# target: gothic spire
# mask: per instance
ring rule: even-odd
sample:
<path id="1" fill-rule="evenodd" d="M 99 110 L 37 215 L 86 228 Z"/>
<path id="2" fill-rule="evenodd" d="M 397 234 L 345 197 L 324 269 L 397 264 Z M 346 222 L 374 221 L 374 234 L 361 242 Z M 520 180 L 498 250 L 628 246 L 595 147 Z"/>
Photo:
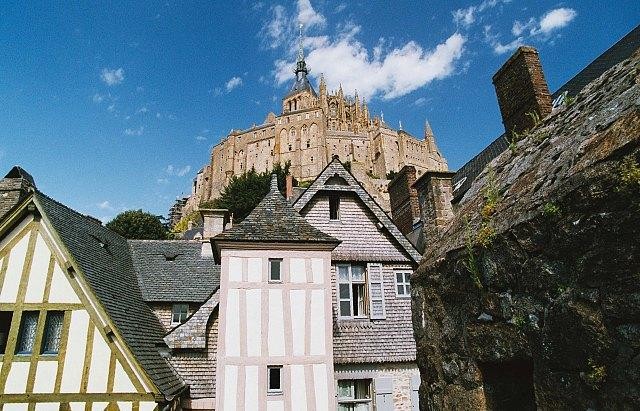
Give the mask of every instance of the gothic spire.
<path id="1" fill-rule="evenodd" d="M 304 58 L 303 40 L 302 31 L 303 26 L 301 23 L 299 26 L 299 47 L 297 59 L 295 72 L 296 76 L 296 80 L 300 80 L 307 75 L 309 71 L 306 65 Z"/>

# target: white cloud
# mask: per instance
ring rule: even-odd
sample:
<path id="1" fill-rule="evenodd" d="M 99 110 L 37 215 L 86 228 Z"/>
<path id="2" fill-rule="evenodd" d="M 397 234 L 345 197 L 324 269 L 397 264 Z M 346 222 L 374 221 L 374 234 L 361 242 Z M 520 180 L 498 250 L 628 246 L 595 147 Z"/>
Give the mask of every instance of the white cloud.
<path id="1" fill-rule="evenodd" d="M 516 20 L 513 25 L 511 31 L 513 35 L 517 37 L 523 34 L 524 32 L 529 31 L 535 27 L 537 23 L 536 24 L 536 19 L 532 17 L 525 23 L 521 23 L 520 21 Z"/>
<path id="2" fill-rule="evenodd" d="M 119 84 L 124 80 L 124 72 L 123 68 L 113 69 L 103 68 L 101 72 L 101 78 L 107 85 L 111 86 Z"/>
<path id="3" fill-rule="evenodd" d="M 107 111 L 112 112 L 116 111 L 115 110 L 115 103 L 110 104 L 107 108 Z"/>
<path id="4" fill-rule="evenodd" d="M 470 27 L 477 19 L 479 14 L 486 10 L 494 7 L 501 3 L 508 3 L 512 0 L 483 0 L 480 4 L 476 5 L 472 5 L 468 7 L 455 10 L 452 13 L 454 21 L 458 26 L 466 27 Z"/>
<path id="5" fill-rule="evenodd" d="M 237 77 L 232 77 L 225 85 L 227 92 L 231 92 L 234 89 L 242 85 L 243 83 L 242 79 L 241 78 L 236 76 Z"/>
<path id="6" fill-rule="evenodd" d="M 174 171 L 174 166 L 172 165 L 168 165 L 165 171 L 168 175 L 173 175 Z"/>
<path id="7" fill-rule="evenodd" d="M 199 135 L 195 137 L 196 140 L 201 141 L 206 141 L 207 139 L 207 138 L 201 135 Z"/>
<path id="8" fill-rule="evenodd" d="M 326 20 L 324 16 L 316 11 L 312 6 L 310 0 L 298 0 L 297 4 L 297 8 L 298 12 L 297 19 L 298 23 L 303 25 L 306 29 L 315 27 L 322 28 L 326 27 Z"/>
<path id="9" fill-rule="evenodd" d="M 110 210 L 110 211 L 114 210 L 114 209 L 110 203 L 110 202 L 105 200 L 105 201 L 102 202 L 97 204 L 98 208 L 102 210 Z"/>
<path id="10" fill-rule="evenodd" d="M 176 175 L 180 177 L 185 176 L 191 170 L 191 166 L 190 165 L 186 165 L 188 166 L 183 167 L 176 171 Z"/>
<path id="11" fill-rule="evenodd" d="M 104 96 L 98 93 L 95 93 L 92 98 L 92 100 L 93 102 L 98 104 L 102 102 L 104 100 Z"/>
<path id="12" fill-rule="evenodd" d="M 169 182 L 170 181 L 166 178 L 158 178 L 157 181 L 158 184 L 168 184 Z"/>
<path id="13" fill-rule="evenodd" d="M 125 135 L 134 136 L 141 136 L 144 132 L 144 126 L 141 126 L 137 128 L 129 128 L 125 129 L 124 133 Z"/>
<path id="14" fill-rule="evenodd" d="M 145 106 L 142 107 L 136 111 L 136 114 L 144 114 L 148 112 L 150 110 Z"/>
<path id="15" fill-rule="evenodd" d="M 416 106 L 423 106 L 425 105 L 427 100 L 426 99 L 425 97 L 421 97 L 417 99 L 416 99 L 413 104 Z"/>
<path id="16" fill-rule="evenodd" d="M 315 47 L 311 50 L 306 58 L 308 65 L 313 68 L 312 74 L 317 78 L 323 72 L 329 89 L 336 89 L 340 83 L 347 92 L 357 90 L 360 96 L 368 99 L 379 95 L 388 100 L 405 95 L 428 84 L 433 80 L 445 78 L 453 73 L 456 61 L 461 57 L 466 39 L 457 32 L 431 50 L 425 50 L 416 41 L 410 41 L 402 47 L 390 50 L 385 53 L 382 49 L 374 50 L 372 57 L 366 47 L 355 38 L 361 27 L 348 23 L 333 41 L 326 37 L 314 38 Z M 275 76 L 278 84 L 282 84 L 291 80 L 291 69 L 293 62 L 280 60 L 275 63 Z"/>
<path id="17" fill-rule="evenodd" d="M 277 5 L 271 8 L 272 17 L 263 27 L 261 33 L 265 40 L 267 40 L 269 48 L 276 48 L 283 44 L 286 41 L 289 34 L 289 30 L 290 22 L 284 7 L 280 5 Z"/>
<path id="18" fill-rule="evenodd" d="M 484 28 L 484 32 L 485 40 L 492 48 L 495 54 L 503 54 L 512 51 L 516 49 L 525 43 L 523 37 L 518 37 L 510 42 L 505 44 L 500 41 L 498 35 L 492 32 L 492 27 L 487 24 Z"/>
<path id="19" fill-rule="evenodd" d="M 558 8 L 549 11 L 540 18 L 539 26 L 531 31 L 531 35 L 539 34 L 548 35 L 552 32 L 558 29 L 566 26 L 577 16 L 577 12 L 575 10 L 568 8 Z"/>

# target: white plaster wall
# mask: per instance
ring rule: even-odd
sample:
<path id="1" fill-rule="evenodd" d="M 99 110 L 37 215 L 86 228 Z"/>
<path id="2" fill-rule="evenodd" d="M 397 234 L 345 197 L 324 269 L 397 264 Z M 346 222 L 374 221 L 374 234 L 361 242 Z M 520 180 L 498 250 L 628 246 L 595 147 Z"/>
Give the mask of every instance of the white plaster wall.
<path id="1" fill-rule="evenodd" d="M 2 288 L 0 291 L 0 303 L 12 303 L 16 301 L 19 286 L 22 273 L 23 263 L 24 265 L 29 239 L 29 233 L 26 233 L 11 250 L 7 255 L 8 259 L 8 264 Z"/>
<path id="2" fill-rule="evenodd" d="M 225 332 L 224 336 L 226 344 L 225 345 L 225 354 L 230 357 L 232 356 L 236 357 L 240 355 L 240 333 L 239 302 L 240 291 L 236 289 L 228 290 L 227 299 L 227 307 L 226 311 L 227 325 L 225 328 Z"/>
<path id="3" fill-rule="evenodd" d="M 93 393 L 96 392 L 106 392 L 107 387 L 108 373 L 104 371 L 108 369 L 111 351 L 103 337 L 96 328 L 94 332 L 94 339 L 92 349 L 92 355 L 88 379 L 87 392 Z"/>
<path id="4" fill-rule="evenodd" d="M 89 321 L 89 315 L 87 311 L 83 310 L 76 310 L 72 312 L 65 360 L 61 384 L 61 392 L 68 393 L 79 392 L 83 369 L 80 365 L 83 364 L 87 340 L 87 336 Z"/>
<path id="5" fill-rule="evenodd" d="M 258 289 L 250 289 L 246 291 L 246 309 L 247 313 L 246 320 L 246 328 L 251 331 L 246 333 L 247 337 L 247 356 L 252 357 L 259 357 L 262 353 L 262 324 L 261 320 L 262 302 L 262 290 Z"/>
<path id="6" fill-rule="evenodd" d="M 217 409 L 304 409 L 335 410 L 333 377 L 330 267 L 331 251 L 255 250 L 224 250 L 220 252 L 222 261 L 220 311 L 226 314 L 220 318 L 221 338 L 218 346 Z M 283 394 L 279 395 L 267 395 L 267 369 L 269 365 L 282 365 Z M 274 283 L 268 281 L 268 258 L 282 258 L 282 282 Z"/>
<path id="7" fill-rule="evenodd" d="M 29 372 L 30 362 L 13 362 L 9 371 L 6 382 L 5 387 L 5 393 L 9 394 L 26 393 L 27 378 Z"/>
<path id="8" fill-rule="evenodd" d="M 55 386 L 55 376 L 57 371 L 58 365 L 57 361 L 38 361 L 35 376 L 33 391 L 35 393 L 53 393 Z"/>
<path id="9" fill-rule="evenodd" d="M 293 355 L 296 356 L 305 356 L 305 324 L 307 319 L 305 310 L 306 306 L 306 290 L 292 290 L 289 292 L 290 296 L 291 328 Z M 322 327 L 316 327 L 323 331 Z"/>
<path id="10" fill-rule="evenodd" d="M 237 389 L 237 385 L 238 367 L 233 365 L 226 365 L 224 368 L 225 385 L 224 386 L 223 407 L 220 409 L 227 410 L 236 410 L 237 408 L 236 403 L 237 405 L 236 397 Z"/>
<path id="11" fill-rule="evenodd" d="M 79 299 L 60 267 L 56 264 L 54 267 L 50 292 L 49 302 L 56 303 L 80 303 Z"/>
<path id="12" fill-rule="evenodd" d="M 279 289 L 269 289 L 268 316 L 268 350 L 269 356 L 285 356 L 284 324 L 282 291 Z"/>
<path id="13" fill-rule="evenodd" d="M 51 254 L 44 240 L 40 234 L 38 234 L 35 246 L 32 264 L 30 271 L 25 297 L 25 302 L 30 303 L 38 303 L 43 301 L 43 296 L 45 287 L 48 268 Z"/>

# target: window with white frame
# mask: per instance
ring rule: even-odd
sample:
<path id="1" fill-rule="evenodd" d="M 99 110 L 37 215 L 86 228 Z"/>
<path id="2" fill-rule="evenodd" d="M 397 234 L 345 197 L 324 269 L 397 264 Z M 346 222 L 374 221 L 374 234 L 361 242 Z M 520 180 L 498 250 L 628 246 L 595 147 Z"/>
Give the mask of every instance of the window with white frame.
<path id="1" fill-rule="evenodd" d="M 396 282 L 396 286 L 397 296 L 405 297 L 409 297 L 411 292 L 410 287 L 410 283 L 411 271 L 395 271 Z"/>
<path id="2" fill-rule="evenodd" d="M 172 309 L 172 324 L 181 324 L 185 322 L 188 316 L 188 312 L 189 308 L 188 304 L 182 303 L 178 304 L 173 304 Z"/>
<path id="3" fill-rule="evenodd" d="M 372 410 L 372 379 L 358 379 L 356 380 L 339 380 L 337 393 L 338 401 L 338 411 L 361 411 Z"/>
<path id="4" fill-rule="evenodd" d="M 350 318 L 355 317 L 364 317 L 368 315 L 365 270 L 364 265 L 346 264 L 340 264 L 336 266 L 338 281 L 339 307 L 339 313 L 340 317 Z"/>
<path id="5" fill-rule="evenodd" d="M 385 319 L 385 314 L 384 299 L 383 272 L 381 263 L 354 264 L 343 263 L 336 265 L 338 292 L 339 318 L 356 318 Z"/>
<path id="6" fill-rule="evenodd" d="M 282 282 L 282 258 L 270 258 L 269 261 L 269 282 Z"/>

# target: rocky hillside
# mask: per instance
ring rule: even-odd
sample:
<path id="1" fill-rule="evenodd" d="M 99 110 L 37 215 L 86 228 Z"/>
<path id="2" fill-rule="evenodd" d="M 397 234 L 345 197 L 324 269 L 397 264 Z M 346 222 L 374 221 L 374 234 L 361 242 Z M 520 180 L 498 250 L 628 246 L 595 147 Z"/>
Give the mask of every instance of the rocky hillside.
<path id="1" fill-rule="evenodd" d="M 515 137 L 510 147 L 486 168 L 463 198 L 453 220 L 437 243 L 430 246 L 413 280 L 413 318 L 422 381 L 420 399 L 422 409 L 640 409 L 640 51 L 614 67 L 547 118 L 535 121 L 534 129 Z"/>

